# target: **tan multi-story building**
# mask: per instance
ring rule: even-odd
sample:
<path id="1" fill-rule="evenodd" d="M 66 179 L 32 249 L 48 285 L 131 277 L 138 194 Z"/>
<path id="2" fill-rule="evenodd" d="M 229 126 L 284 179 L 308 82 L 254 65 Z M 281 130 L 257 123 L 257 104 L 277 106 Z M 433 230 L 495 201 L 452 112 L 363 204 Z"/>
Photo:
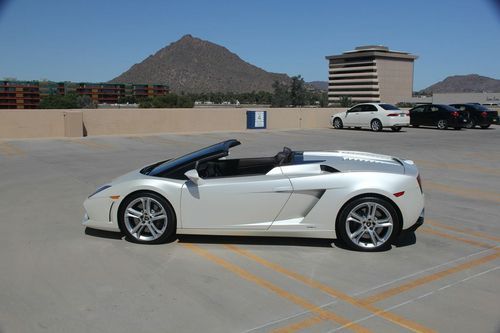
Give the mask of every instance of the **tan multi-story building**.
<path id="1" fill-rule="evenodd" d="M 340 55 L 334 55 L 325 57 L 329 62 L 329 81 L 328 96 L 330 104 L 338 103 L 340 99 L 345 96 L 350 98 L 354 102 L 382 102 L 395 104 L 412 97 L 413 87 L 413 64 L 417 56 L 404 52 L 390 50 L 384 46 L 370 46 L 359 46 L 352 51 L 347 51 Z"/>

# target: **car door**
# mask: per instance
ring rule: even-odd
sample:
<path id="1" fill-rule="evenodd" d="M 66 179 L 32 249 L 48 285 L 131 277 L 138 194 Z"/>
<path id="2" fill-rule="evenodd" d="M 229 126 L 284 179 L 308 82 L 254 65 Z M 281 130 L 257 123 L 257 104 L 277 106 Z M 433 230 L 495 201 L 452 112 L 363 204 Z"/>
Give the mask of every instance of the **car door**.
<path id="1" fill-rule="evenodd" d="M 181 210 L 182 228 L 217 229 L 231 229 L 266 230 L 272 223 L 289 198 L 292 192 L 292 186 L 290 180 L 281 173 L 281 169 L 277 167 L 265 175 L 218 177 L 203 179 L 197 184 L 189 180 L 182 186 L 181 197 Z"/>
<path id="2" fill-rule="evenodd" d="M 423 105 L 419 106 L 418 106 L 410 110 L 410 121 L 411 125 L 422 125 L 425 113 L 425 106 Z"/>
<path id="3" fill-rule="evenodd" d="M 436 105 L 429 105 L 431 106 L 427 106 L 428 113 L 428 117 L 426 117 L 426 121 L 425 125 L 433 126 L 437 124 L 437 122 L 441 119 L 448 119 L 448 115 L 446 111 L 446 110 L 443 109 Z"/>
<path id="4" fill-rule="evenodd" d="M 361 111 L 361 105 L 358 105 L 348 110 L 343 120 L 344 126 L 358 126 L 359 124 L 359 115 Z"/>
<path id="5" fill-rule="evenodd" d="M 372 119 L 374 119 L 378 117 L 377 113 L 378 111 L 377 107 L 373 105 L 369 104 L 364 104 L 366 105 L 362 105 L 362 112 L 359 113 L 359 124 L 366 127 L 366 126 L 370 126 Z"/>

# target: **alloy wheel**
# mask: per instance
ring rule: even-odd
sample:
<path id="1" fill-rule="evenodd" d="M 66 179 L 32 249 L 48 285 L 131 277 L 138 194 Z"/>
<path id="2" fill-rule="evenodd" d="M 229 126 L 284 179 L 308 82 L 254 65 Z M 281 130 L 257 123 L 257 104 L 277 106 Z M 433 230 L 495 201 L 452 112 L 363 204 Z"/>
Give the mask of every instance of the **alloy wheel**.
<path id="1" fill-rule="evenodd" d="M 168 223 L 168 216 L 166 211 L 160 202 L 153 198 L 149 197 L 139 197 L 130 202 L 124 210 L 123 220 L 128 232 L 136 239 L 142 241 L 152 241 L 157 239 L 163 235 L 167 229 Z"/>
<path id="2" fill-rule="evenodd" d="M 352 242 L 359 247 L 368 249 L 382 246 L 389 240 L 392 234 L 394 223 L 390 212 L 382 205 L 375 202 L 367 201 L 355 206 L 349 213 L 345 222 L 345 228 L 347 235 Z"/>

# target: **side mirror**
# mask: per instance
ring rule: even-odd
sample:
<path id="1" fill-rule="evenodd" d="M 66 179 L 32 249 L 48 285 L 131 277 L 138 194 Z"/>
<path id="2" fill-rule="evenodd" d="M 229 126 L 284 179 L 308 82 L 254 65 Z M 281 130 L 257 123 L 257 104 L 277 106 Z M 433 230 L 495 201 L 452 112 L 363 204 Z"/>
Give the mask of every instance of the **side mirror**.
<path id="1" fill-rule="evenodd" d="M 184 175 L 195 184 L 199 184 L 200 183 L 202 179 L 199 175 L 196 169 L 191 169 L 193 170 L 186 171 Z"/>

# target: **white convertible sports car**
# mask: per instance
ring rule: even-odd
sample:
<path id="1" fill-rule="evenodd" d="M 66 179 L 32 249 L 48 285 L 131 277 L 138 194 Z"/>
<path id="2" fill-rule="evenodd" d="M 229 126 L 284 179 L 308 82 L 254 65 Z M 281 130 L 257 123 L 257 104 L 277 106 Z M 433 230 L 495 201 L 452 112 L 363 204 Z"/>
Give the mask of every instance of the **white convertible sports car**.
<path id="1" fill-rule="evenodd" d="M 311 152 L 293 151 L 286 147 L 274 157 L 226 159 L 230 149 L 240 144 L 238 140 L 227 140 L 175 159 L 162 161 L 124 175 L 97 189 L 84 203 L 85 211 L 83 225 L 92 228 L 123 232 L 130 240 L 141 243 L 163 243 L 177 234 L 240 235 L 331 238 L 338 237 L 351 248 L 364 251 L 373 251 L 390 246 L 391 241 L 404 229 L 415 229 L 424 222 L 424 198 L 417 169 L 413 162 L 383 155 L 351 151 Z"/>

